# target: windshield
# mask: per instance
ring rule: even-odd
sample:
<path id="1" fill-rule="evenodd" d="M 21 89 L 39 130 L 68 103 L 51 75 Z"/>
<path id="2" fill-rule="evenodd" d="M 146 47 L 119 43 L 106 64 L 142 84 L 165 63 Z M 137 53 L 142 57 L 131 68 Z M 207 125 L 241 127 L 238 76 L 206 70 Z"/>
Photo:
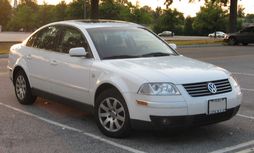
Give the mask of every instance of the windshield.
<path id="1" fill-rule="evenodd" d="M 176 55 L 176 53 L 165 43 L 161 40 L 157 38 L 154 34 L 145 29 L 139 28 L 115 28 L 109 27 L 111 28 L 98 28 L 86 29 L 91 37 L 101 59 L 109 59 L 130 58 L 149 57 L 160 56 L 165 56 Z"/>

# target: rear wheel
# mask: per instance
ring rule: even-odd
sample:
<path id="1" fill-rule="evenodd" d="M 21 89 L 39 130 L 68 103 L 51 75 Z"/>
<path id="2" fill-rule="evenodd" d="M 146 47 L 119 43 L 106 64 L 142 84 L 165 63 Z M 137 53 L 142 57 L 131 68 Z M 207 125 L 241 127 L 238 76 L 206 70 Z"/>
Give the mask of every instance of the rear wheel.
<path id="1" fill-rule="evenodd" d="M 108 89 L 104 91 L 96 98 L 95 109 L 96 122 L 101 132 L 107 136 L 116 138 L 125 137 L 129 135 L 130 133 L 130 122 L 128 109 L 123 97 L 122 96 L 116 89 Z"/>
<path id="2" fill-rule="evenodd" d="M 230 37 L 228 43 L 230 45 L 236 45 L 237 43 L 236 39 L 234 37 Z"/>
<path id="3" fill-rule="evenodd" d="M 36 98 L 36 97 L 32 95 L 30 85 L 27 77 L 24 71 L 22 70 L 20 70 L 15 74 L 14 79 L 15 93 L 17 98 L 19 102 L 20 103 L 26 105 L 30 105 L 34 103 Z"/>

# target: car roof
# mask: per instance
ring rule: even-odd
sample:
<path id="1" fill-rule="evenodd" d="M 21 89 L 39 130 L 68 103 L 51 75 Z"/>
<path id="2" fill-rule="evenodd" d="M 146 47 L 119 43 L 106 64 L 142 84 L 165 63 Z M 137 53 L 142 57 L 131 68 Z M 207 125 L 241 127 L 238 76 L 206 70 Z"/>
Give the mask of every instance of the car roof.
<path id="1" fill-rule="evenodd" d="M 115 20 L 96 19 L 85 19 L 83 20 L 71 20 L 55 22 L 48 25 L 57 24 L 61 24 L 70 25 L 78 27 L 87 29 L 91 28 L 95 28 L 112 27 L 144 27 L 141 25 L 130 22 Z"/>

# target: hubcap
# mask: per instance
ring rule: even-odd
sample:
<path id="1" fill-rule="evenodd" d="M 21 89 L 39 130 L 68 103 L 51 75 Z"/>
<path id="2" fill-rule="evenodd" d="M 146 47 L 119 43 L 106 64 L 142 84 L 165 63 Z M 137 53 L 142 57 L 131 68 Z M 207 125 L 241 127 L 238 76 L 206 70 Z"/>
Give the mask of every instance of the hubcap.
<path id="1" fill-rule="evenodd" d="M 119 130 L 123 127 L 125 121 L 125 117 L 126 113 L 125 113 L 123 105 L 116 99 L 112 97 L 110 97 L 105 99 L 100 103 L 99 107 L 98 114 L 101 125 L 107 130 L 111 132 L 115 132 Z"/>
<path id="2" fill-rule="evenodd" d="M 19 75 L 16 80 L 16 85 L 15 86 L 17 97 L 21 100 L 23 100 L 25 98 L 26 90 L 26 82 L 23 76 L 21 75 Z"/>

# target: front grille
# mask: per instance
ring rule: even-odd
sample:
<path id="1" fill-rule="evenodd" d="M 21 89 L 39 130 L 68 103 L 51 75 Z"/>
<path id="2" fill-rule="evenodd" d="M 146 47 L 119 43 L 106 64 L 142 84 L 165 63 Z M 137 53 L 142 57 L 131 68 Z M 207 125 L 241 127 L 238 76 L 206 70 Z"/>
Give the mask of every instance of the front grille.
<path id="1" fill-rule="evenodd" d="M 207 82 L 194 83 L 190 84 L 185 84 L 183 85 L 187 92 L 193 97 L 198 97 L 212 95 L 225 93 L 233 91 L 232 90 L 232 88 L 230 84 L 228 79 L 222 79 L 224 80 L 219 80 Z M 217 89 L 217 92 L 215 93 L 211 93 L 208 89 L 208 83 L 214 83 Z"/>

